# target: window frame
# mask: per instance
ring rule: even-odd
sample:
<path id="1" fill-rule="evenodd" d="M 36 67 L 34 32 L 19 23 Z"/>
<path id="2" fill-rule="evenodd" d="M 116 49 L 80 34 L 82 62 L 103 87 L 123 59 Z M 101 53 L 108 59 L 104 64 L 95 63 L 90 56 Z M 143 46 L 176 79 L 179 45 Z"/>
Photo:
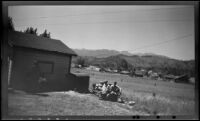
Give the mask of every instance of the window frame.
<path id="1" fill-rule="evenodd" d="M 55 63 L 51 61 L 38 60 L 37 63 L 38 66 L 41 73 L 46 74 L 53 74 L 54 72 L 54 65 Z M 50 72 L 42 72 L 40 68 L 39 64 L 44 64 L 42 63 L 47 64 L 51 64 L 52 66 L 50 67 L 52 67 Z"/>

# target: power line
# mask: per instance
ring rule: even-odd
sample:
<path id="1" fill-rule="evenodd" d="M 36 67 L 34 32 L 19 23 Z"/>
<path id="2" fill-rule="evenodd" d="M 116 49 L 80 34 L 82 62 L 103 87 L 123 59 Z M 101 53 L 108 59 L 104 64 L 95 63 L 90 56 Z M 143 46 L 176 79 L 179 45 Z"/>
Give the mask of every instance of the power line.
<path id="1" fill-rule="evenodd" d="M 192 34 L 187 35 L 181 36 L 180 36 L 174 39 L 161 42 L 152 44 L 150 45 L 148 45 L 131 50 L 127 50 L 130 51 L 135 51 L 135 50 L 147 48 L 159 45 L 164 44 L 170 42 L 181 40 L 184 38 L 186 38 L 192 36 Z"/>
<path id="2" fill-rule="evenodd" d="M 75 14 L 68 15 L 58 16 L 50 16 L 52 17 L 47 16 L 35 17 L 29 18 L 29 22 L 31 20 L 37 19 L 41 19 L 54 18 L 59 18 L 73 16 L 80 16 L 85 15 L 83 16 L 90 15 L 96 15 L 101 14 L 99 15 L 109 14 L 124 13 L 125 12 L 129 13 L 132 11 L 128 10 L 123 10 L 125 11 L 111 11 L 107 12 L 93 13 Z M 157 10 L 161 10 L 168 9 L 166 10 L 180 9 L 181 8 L 182 10 L 183 7 L 178 7 L 176 8 L 158 8 L 146 10 L 147 9 L 143 10 L 135 10 L 133 11 L 138 11 L 136 12 L 141 11 L 141 12 L 146 11 L 147 12 Z M 12 18 L 16 21 L 26 21 L 26 19 L 16 19 Z"/>

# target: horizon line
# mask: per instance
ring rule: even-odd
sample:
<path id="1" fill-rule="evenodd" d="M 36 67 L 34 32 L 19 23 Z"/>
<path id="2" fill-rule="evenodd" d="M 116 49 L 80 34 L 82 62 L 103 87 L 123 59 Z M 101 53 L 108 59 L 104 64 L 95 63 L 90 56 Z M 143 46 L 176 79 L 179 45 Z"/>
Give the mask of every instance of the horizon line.
<path id="1" fill-rule="evenodd" d="M 127 50 L 122 50 L 108 49 L 103 48 L 101 49 L 93 49 L 79 48 L 70 48 L 74 50 L 74 49 L 83 50 L 88 50 L 95 51 L 102 50 L 115 51 L 120 52 L 120 55 L 122 51 L 123 52 L 127 52 L 132 55 L 130 55 L 131 56 L 139 54 L 143 54 L 138 56 L 145 56 L 145 54 L 150 54 L 159 56 L 163 56 L 169 58 L 170 59 L 174 59 L 182 61 L 188 61 L 195 60 L 195 58 L 191 59 L 182 59 L 170 57 L 166 55 L 159 54 L 151 52 L 147 53 L 149 52 L 143 53 L 145 52 L 138 52 L 134 53 L 130 52 Z M 124 55 L 129 56 L 129 55 L 123 54 L 121 55 Z M 118 53 L 117 55 L 119 55 Z"/>

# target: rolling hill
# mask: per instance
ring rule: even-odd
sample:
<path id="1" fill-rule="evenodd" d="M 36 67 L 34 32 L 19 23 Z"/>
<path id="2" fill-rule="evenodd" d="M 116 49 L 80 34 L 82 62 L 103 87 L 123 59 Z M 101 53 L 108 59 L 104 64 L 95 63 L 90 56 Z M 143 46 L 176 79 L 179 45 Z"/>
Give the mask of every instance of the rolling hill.
<path id="1" fill-rule="evenodd" d="M 130 55 L 128 56 L 133 55 L 127 51 L 119 51 L 113 50 L 103 49 L 95 50 L 81 49 L 72 49 L 80 56 L 90 56 L 99 58 L 103 58 L 116 55 L 121 54 L 128 55 Z"/>
<path id="2" fill-rule="evenodd" d="M 127 65 L 128 67 L 132 66 L 134 68 L 138 69 L 142 68 L 145 69 L 149 69 L 153 70 L 157 72 L 162 72 L 160 73 L 179 75 L 186 74 L 186 73 L 194 77 L 195 69 L 195 62 L 194 60 L 190 60 L 186 61 L 173 59 L 165 56 L 153 54 L 152 53 L 140 54 L 133 54 L 126 52 L 124 53 L 129 53 L 125 55 L 118 51 L 108 50 L 94 50 L 96 51 L 88 50 L 82 51 L 82 53 L 79 53 L 79 51 L 75 50 L 77 54 L 84 58 L 86 60 L 86 64 L 89 65 L 95 65 L 101 67 L 108 67 L 113 69 L 117 69 L 122 66 L 124 66 L 123 64 L 127 62 L 128 63 Z M 76 61 L 76 58 L 75 58 L 71 61 L 74 62 Z M 100 55 L 99 57 L 100 53 L 102 53 L 101 56 Z"/>

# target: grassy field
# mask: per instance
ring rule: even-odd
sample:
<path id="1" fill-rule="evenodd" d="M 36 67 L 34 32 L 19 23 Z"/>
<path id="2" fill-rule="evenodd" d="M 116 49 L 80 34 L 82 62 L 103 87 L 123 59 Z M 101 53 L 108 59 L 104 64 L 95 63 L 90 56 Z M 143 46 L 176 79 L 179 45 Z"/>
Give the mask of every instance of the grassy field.
<path id="1" fill-rule="evenodd" d="M 194 85 L 187 84 L 173 83 L 153 80 L 145 78 L 133 78 L 126 75 L 117 74 L 105 73 L 98 72 L 72 68 L 71 71 L 73 73 L 86 73 L 90 75 L 90 88 L 93 83 L 95 83 L 106 80 L 110 83 L 117 81 L 119 86 L 122 88 L 122 97 L 126 100 L 130 101 L 134 101 L 137 103 L 133 106 L 130 106 L 123 104 L 115 102 L 100 100 L 95 95 L 89 94 L 81 94 L 73 91 L 61 92 L 51 92 L 35 94 L 28 94 L 24 92 L 18 91 L 13 92 L 8 94 L 8 107 L 9 115 L 44 115 L 107 115 L 193 115 L 195 111 L 194 110 L 195 103 L 194 100 L 195 97 L 194 92 Z"/>
<path id="2" fill-rule="evenodd" d="M 108 83 L 114 83 L 112 82 L 117 81 L 119 86 L 122 88 L 123 95 L 122 96 L 127 100 L 131 100 L 136 101 L 136 103 L 132 110 L 137 111 L 142 111 L 148 113 L 146 114 L 154 115 L 152 114 L 159 115 L 192 115 L 194 114 L 195 104 L 194 100 L 195 98 L 194 85 L 188 84 L 177 83 L 167 82 L 149 79 L 145 78 L 141 78 L 131 77 L 127 75 L 115 74 L 97 72 L 88 70 L 76 69 L 74 69 L 70 70 L 74 73 L 80 72 L 83 73 L 88 73 L 90 76 L 90 87 L 92 83 L 97 83 L 100 81 L 106 80 L 110 82 Z"/>

